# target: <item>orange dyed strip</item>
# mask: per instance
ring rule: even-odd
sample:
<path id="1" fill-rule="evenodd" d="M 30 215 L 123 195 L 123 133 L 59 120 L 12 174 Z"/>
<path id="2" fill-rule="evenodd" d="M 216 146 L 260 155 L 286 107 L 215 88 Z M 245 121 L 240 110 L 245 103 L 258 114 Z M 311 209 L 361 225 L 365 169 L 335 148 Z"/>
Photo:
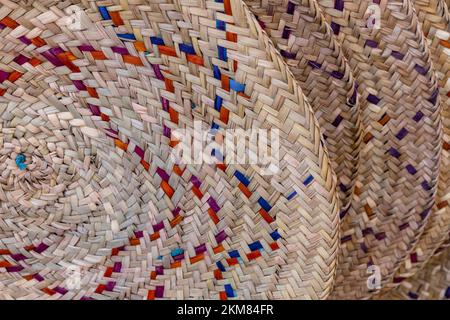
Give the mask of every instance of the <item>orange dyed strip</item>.
<path id="1" fill-rule="evenodd" d="M 175 172 L 178 176 L 182 176 L 182 175 L 184 171 L 184 170 L 181 169 L 178 165 L 174 165 L 173 168 L 173 172 Z"/>
<path id="2" fill-rule="evenodd" d="M 259 211 L 260 215 L 263 217 L 266 222 L 270 224 L 271 223 L 275 220 L 265 211 L 265 210 L 261 208 Z"/>
<path id="3" fill-rule="evenodd" d="M 8 80 L 13 83 L 20 78 L 23 74 L 17 71 L 14 71 L 9 75 Z"/>
<path id="4" fill-rule="evenodd" d="M 193 264 L 204 259 L 204 254 L 202 253 L 203 254 L 199 254 L 191 258 L 190 259 L 190 263 Z"/>
<path id="5" fill-rule="evenodd" d="M 169 146 L 173 148 L 177 146 L 180 142 L 179 140 L 172 140 L 169 142 Z"/>
<path id="6" fill-rule="evenodd" d="M 162 45 L 158 45 L 158 47 L 160 54 L 163 54 L 176 57 L 176 50 L 173 48 L 166 46 Z"/>
<path id="7" fill-rule="evenodd" d="M 134 46 L 137 51 L 141 51 L 142 52 L 146 51 L 145 43 L 142 41 L 135 41 L 134 44 Z"/>
<path id="8" fill-rule="evenodd" d="M 10 262 L 6 261 L 0 261 L 0 268 L 4 268 L 13 266 Z"/>
<path id="9" fill-rule="evenodd" d="M 152 271 L 150 277 L 152 280 L 156 279 L 157 274 L 156 271 Z"/>
<path id="10" fill-rule="evenodd" d="M 440 40 L 440 44 L 445 47 L 450 48 L 450 42 L 445 40 Z"/>
<path id="11" fill-rule="evenodd" d="M 35 249 L 35 246 L 33 245 L 28 245 L 30 246 L 26 246 L 25 249 L 25 250 L 30 251 Z"/>
<path id="12" fill-rule="evenodd" d="M 170 224 L 172 228 L 182 221 L 183 217 L 180 215 L 179 215 L 171 221 Z"/>
<path id="13" fill-rule="evenodd" d="M 159 239 L 160 235 L 159 231 L 157 232 L 156 232 L 150 235 L 150 239 L 151 241 L 155 241 L 155 240 Z"/>
<path id="14" fill-rule="evenodd" d="M 270 244 L 270 246 L 272 250 L 276 250 L 279 249 L 279 246 L 277 242 L 274 242 Z"/>
<path id="15" fill-rule="evenodd" d="M 217 247 L 213 248 L 213 252 L 216 254 L 217 254 L 224 251 L 224 248 L 222 244 L 218 245 Z"/>
<path id="16" fill-rule="evenodd" d="M 226 169 L 226 165 L 222 163 L 218 163 L 217 165 L 216 163 L 216 167 L 223 171 L 227 170 Z"/>
<path id="17" fill-rule="evenodd" d="M 112 267 L 108 267 L 105 272 L 104 275 L 104 277 L 111 277 L 113 270 L 113 268 Z"/>
<path id="18" fill-rule="evenodd" d="M 219 294 L 220 298 L 220 300 L 226 300 L 228 299 L 225 291 L 221 291 Z"/>
<path id="19" fill-rule="evenodd" d="M 237 42 L 237 34 L 235 33 L 230 32 L 226 32 L 226 39 L 231 42 Z"/>
<path id="20" fill-rule="evenodd" d="M 155 290 L 149 290 L 147 296 L 147 300 L 154 300 L 155 298 Z"/>
<path id="21" fill-rule="evenodd" d="M 233 62 L 233 70 L 236 72 L 238 68 L 238 63 L 235 59 Z M 239 93 L 241 93 L 240 91 Z"/>
<path id="22" fill-rule="evenodd" d="M 226 14 L 228 15 L 232 15 L 232 11 L 231 7 L 230 0 L 224 0 L 224 9 Z"/>
<path id="23" fill-rule="evenodd" d="M 39 37 L 36 37 L 32 39 L 31 38 L 32 45 L 33 43 L 36 47 L 40 47 L 45 45 L 46 43 L 43 39 L 38 36 Z"/>
<path id="24" fill-rule="evenodd" d="M 31 281 L 34 277 L 34 275 L 32 274 L 28 275 L 22 277 L 28 281 Z"/>
<path id="25" fill-rule="evenodd" d="M 167 182 L 163 180 L 160 185 L 161 187 L 169 198 L 173 198 L 172 197 L 174 193 L 174 190 L 172 188 Z"/>
<path id="26" fill-rule="evenodd" d="M 105 54 L 101 51 L 92 51 L 90 52 L 92 56 L 95 60 L 106 60 L 107 58 Z"/>
<path id="27" fill-rule="evenodd" d="M 0 96 L 2 96 L 6 93 L 6 89 L 0 89 Z"/>
<path id="28" fill-rule="evenodd" d="M 119 248 L 112 248 L 111 253 L 112 256 L 116 256 L 119 252 Z"/>
<path id="29" fill-rule="evenodd" d="M 105 289 L 105 285 L 102 284 L 98 285 L 98 286 L 95 291 L 95 293 L 101 294 L 104 290 Z"/>
<path id="30" fill-rule="evenodd" d="M 178 115 L 178 111 L 177 113 L 173 108 L 169 107 L 169 112 L 171 121 L 177 124 L 178 124 L 178 119 L 179 119 Z"/>
<path id="31" fill-rule="evenodd" d="M 228 123 L 229 119 L 229 110 L 224 107 L 222 107 L 220 111 L 220 120 L 226 124 Z"/>
<path id="32" fill-rule="evenodd" d="M 181 261 L 177 261 L 172 263 L 171 262 L 170 268 L 174 269 L 175 268 L 181 267 Z"/>
<path id="33" fill-rule="evenodd" d="M 135 246 L 140 244 L 140 240 L 136 238 L 131 238 L 129 239 L 130 243 L 131 246 Z"/>
<path id="34" fill-rule="evenodd" d="M 239 184 L 238 186 L 239 188 L 244 194 L 247 198 L 251 198 L 249 197 L 253 194 L 250 191 L 244 184 L 240 183 Z"/>
<path id="35" fill-rule="evenodd" d="M 14 29 L 20 25 L 14 20 L 9 17 L 6 17 L 1 20 L 0 21 L 2 23 L 8 27 L 12 29 Z"/>
<path id="36" fill-rule="evenodd" d="M 90 87 L 86 87 L 88 92 L 91 97 L 97 98 L 99 97 L 95 88 Z"/>
<path id="37" fill-rule="evenodd" d="M 237 258 L 230 258 L 226 259 L 226 260 L 229 266 L 232 266 L 238 264 L 238 262 Z"/>
<path id="38" fill-rule="evenodd" d="M 210 217 L 216 225 L 220 221 L 216 213 L 210 208 L 208 209 L 208 213 Z"/>
<path id="39" fill-rule="evenodd" d="M 188 53 L 187 58 L 188 61 L 198 65 L 202 66 L 204 65 L 204 61 L 202 57 L 195 55 L 189 54 Z"/>
<path id="40" fill-rule="evenodd" d="M 194 186 L 192 188 L 192 192 L 200 199 L 202 199 L 203 195 L 199 188 L 198 188 Z"/>
<path id="41" fill-rule="evenodd" d="M 222 273 L 219 269 L 215 269 L 217 270 L 214 270 L 214 276 L 216 280 L 222 280 L 223 278 Z"/>
<path id="42" fill-rule="evenodd" d="M 44 288 L 40 290 L 47 294 L 52 296 L 53 295 L 57 292 L 52 289 L 48 288 Z"/>
<path id="43" fill-rule="evenodd" d="M 221 76 L 221 85 L 224 90 L 228 91 L 230 90 L 229 85 L 229 77 L 223 74 Z"/>
<path id="44" fill-rule="evenodd" d="M 120 26 L 125 24 L 124 23 L 119 13 L 120 12 L 114 11 L 110 12 L 109 13 L 109 14 L 113 22 L 116 26 Z"/>
<path id="45" fill-rule="evenodd" d="M 40 62 L 42 61 L 37 58 L 34 57 L 32 58 L 27 62 L 29 63 L 33 66 L 35 67 L 43 62 Z"/>
<path id="46" fill-rule="evenodd" d="M 149 171 L 150 167 L 150 164 L 146 161 L 142 159 L 140 162 L 143 167 L 144 167 L 146 171 Z"/>
<path id="47" fill-rule="evenodd" d="M 168 91 L 173 93 L 174 91 L 173 81 L 167 78 L 164 79 L 165 83 L 166 90 L 168 90 Z"/>
<path id="48" fill-rule="evenodd" d="M 103 113 L 101 113 L 101 116 L 100 114 L 102 120 L 105 121 L 110 121 L 110 120 L 109 116 Z"/>
<path id="49" fill-rule="evenodd" d="M 123 142 L 122 141 L 118 139 L 114 139 L 115 145 L 119 148 L 125 151 L 127 150 L 128 146 L 128 144 Z"/>
<path id="50" fill-rule="evenodd" d="M 132 64 L 134 65 L 143 66 L 143 64 L 140 58 L 136 56 L 127 55 L 123 55 L 123 61 L 126 63 Z"/>
<path id="51" fill-rule="evenodd" d="M 0 249 L 0 255 L 9 255 L 12 253 L 7 249 Z"/>
<path id="52" fill-rule="evenodd" d="M 261 254 L 259 250 L 255 251 L 254 251 L 248 254 L 247 253 L 247 257 L 249 260 L 253 260 L 261 256 Z"/>

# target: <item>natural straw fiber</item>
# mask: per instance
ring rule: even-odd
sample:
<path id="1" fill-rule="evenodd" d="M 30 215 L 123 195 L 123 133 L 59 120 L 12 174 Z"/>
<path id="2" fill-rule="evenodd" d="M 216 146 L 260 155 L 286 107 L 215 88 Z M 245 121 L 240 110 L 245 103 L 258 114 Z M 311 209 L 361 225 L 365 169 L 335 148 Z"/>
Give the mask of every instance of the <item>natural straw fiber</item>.
<path id="1" fill-rule="evenodd" d="M 294 76 L 246 6 L 240 0 L 208 1 L 103 1 L 75 2 L 81 10 L 78 17 L 86 28 L 72 32 L 62 21 L 70 2 L 34 1 L 31 6 L 0 0 L 0 37 L 6 41 L 2 42 L 0 115 L 2 122 L 1 153 L 0 278 L 2 299 L 185 299 L 326 298 L 331 290 L 336 267 L 339 221 L 336 182 L 320 132 L 319 125 Z M 192 128 L 194 120 L 201 120 L 204 128 L 214 128 L 221 132 L 226 128 L 278 128 L 280 132 L 280 172 L 267 177 L 255 164 L 177 165 L 169 155 L 177 142 L 171 133 L 180 128 Z M 67 269 L 72 266 L 79 267 L 81 280 L 74 289 L 67 286 Z"/>
<path id="2" fill-rule="evenodd" d="M 362 134 L 360 120 L 359 102 L 356 85 L 349 66 L 339 46 L 333 37 L 331 28 L 325 21 L 315 1 L 303 1 L 297 4 L 288 0 L 277 0 L 273 1 L 259 0 L 248 0 L 246 2 L 257 17 L 260 24 L 277 46 L 296 78 L 299 82 L 319 121 L 338 181 L 341 204 L 341 212 L 345 213 L 348 209 L 356 175 L 359 155 L 359 150 Z"/>
<path id="3" fill-rule="evenodd" d="M 367 7 L 372 3 L 365 1 L 319 1 L 319 4 L 336 37 L 341 44 L 359 86 L 362 124 L 365 131 L 360 156 L 361 161 L 353 199 L 349 212 L 343 219 L 340 259 L 333 298 L 365 298 L 377 291 L 367 286 L 367 279 L 371 274 L 369 268 L 380 268 L 381 287 L 391 282 L 394 273 L 410 252 L 425 227 L 432 208 L 438 179 L 441 148 L 441 133 L 440 102 L 435 74 L 432 67 L 430 54 L 411 1 L 375 3 L 379 13 L 380 29 L 367 22 L 370 14 Z"/>
<path id="4" fill-rule="evenodd" d="M 415 9 L 432 54 L 433 62 L 439 82 L 439 88 L 442 104 L 443 136 L 440 174 L 437 194 L 436 199 L 429 222 L 414 249 L 406 260 L 401 266 L 393 280 L 393 284 L 386 287 L 397 286 L 407 278 L 414 274 L 431 258 L 433 254 L 442 244 L 448 236 L 450 229 L 450 156 L 449 152 L 450 146 L 450 99 L 448 98 L 450 94 L 450 49 L 450 22 L 449 15 L 446 5 L 443 1 L 414 1 Z"/>

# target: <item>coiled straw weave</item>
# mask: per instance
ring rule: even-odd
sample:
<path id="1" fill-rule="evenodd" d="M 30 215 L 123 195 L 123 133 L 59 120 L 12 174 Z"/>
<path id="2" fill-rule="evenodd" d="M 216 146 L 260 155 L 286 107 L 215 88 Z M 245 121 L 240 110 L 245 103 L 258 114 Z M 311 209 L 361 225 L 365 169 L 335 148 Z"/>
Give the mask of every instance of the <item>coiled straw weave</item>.
<path id="1" fill-rule="evenodd" d="M 239 0 L 219 2 L 193 1 L 97 1 L 81 2 L 35 1 L 28 5 L 1 0 L 0 16 L 2 45 L 0 113 L 2 121 L 1 160 L 2 172 L 0 241 L 1 299 L 160 299 L 325 298 L 331 291 L 336 265 L 339 219 L 336 183 L 313 111 L 283 60 L 245 5 Z M 193 165 L 176 164 L 170 156 L 171 150 L 177 143 L 171 132 L 180 128 L 192 128 L 194 120 L 201 120 L 204 128 L 222 130 L 226 128 L 279 128 L 281 140 L 279 174 L 266 177 L 256 165 L 234 165 L 225 163 Z M 72 31 L 63 24 L 64 10 L 71 4 L 78 4 L 84 28 L 80 31 Z M 80 269 L 81 281 L 76 289 L 68 288 L 66 268 L 73 265 Z M 25 172 L 16 166 L 19 153 L 25 156 Z"/>

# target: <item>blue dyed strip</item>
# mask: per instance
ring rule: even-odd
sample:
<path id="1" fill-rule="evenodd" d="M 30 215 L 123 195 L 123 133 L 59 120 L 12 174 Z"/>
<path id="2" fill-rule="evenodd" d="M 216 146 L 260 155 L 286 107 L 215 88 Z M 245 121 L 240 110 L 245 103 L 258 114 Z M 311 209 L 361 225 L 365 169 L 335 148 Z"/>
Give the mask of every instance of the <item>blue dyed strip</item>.
<path id="1" fill-rule="evenodd" d="M 214 129 L 219 129 L 219 125 L 215 123 L 213 123 L 211 128 Z"/>
<path id="2" fill-rule="evenodd" d="M 181 44 L 183 43 L 179 44 L 179 47 L 180 51 L 185 52 L 187 54 L 191 54 L 195 55 L 196 53 L 193 46 L 186 44 Z"/>
<path id="3" fill-rule="evenodd" d="M 18 154 L 15 160 L 16 164 L 19 168 L 21 170 L 25 170 L 26 168 L 26 164 L 24 163 L 25 161 L 26 160 L 24 155 L 23 154 L 19 154 L 19 156 Z"/>
<path id="4" fill-rule="evenodd" d="M 136 38 L 134 34 L 126 33 L 122 34 L 117 34 L 118 37 L 122 39 L 131 40 L 136 40 Z"/>
<path id="5" fill-rule="evenodd" d="M 239 250 L 233 250 L 228 252 L 231 259 L 232 258 L 239 258 L 240 256 L 239 252 L 237 251 Z"/>
<path id="6" fill-rule="evenodd" d="M 220 111 L 223 101 L 223 98 L 217 95 L 216 94 L 214 105 L 215 110 Z"/>
<path id="7" fill-rule="evenodd" d="M 305 186 L 312 182 L 314 178 L 313 177 L 312 175 L 309 175 L 304 181 L 303 183 Z"/>
<path id="8" fill-rule="evenodd" d="M 263 249 L 263 247 L 261 243 L 259 242 L 261 241 L 257 241 L 248 245 L 251 251 L 253 251 Z"/>
<path id="9" fill-rule="evenodd" d="M 221 20 L 216 20 L 216 28 L 219 30 L 225 31 L 225 22 Z"/>
<path id="10" fill-rule="evenodd" d="M 223 272 L 227 271 L 226 270 L 224 266 L 221 261 L 218 261 L 216 264 L 219 270 Z"/>
<path id="11" fill-rule="evenodd" d="M 258 200 L 259 205 L 267 212 L 269 212 L 270 211 L 272 207 L 269 204 L 264 198 L 260 197 Z"/>
<path id="12" fill-rule="evenodd" d="M 108 11 L 106 7 L 103 6 L 99 6 L 98 8 L 103 20 L 111 20 L 111 18 Z"/>
<path id="13" fill-rule="evenodd" d="M 225 284 L 224 286 L 227 297 L 234 297 L 234 290 L 233 290 L 231 285 L 229 284 Z"/>
<path id="14" fill-rule="evenodd" d="M 150 37 L 150 40 L 153 45 L 164 45 L 164 42 L 162 38 L 156 37 Z"/>
<path id="15" fill-rule="evenodd" d="M 176 255 L 180 255 L 184 253 L 184 250 L 180 248 L 179 248 L 172 250 L 171 255 L 173 257 L 178 256 Z"/>
<path id="16" fill-rule="evenodd" d="M 214 65 L 213 67 L 214 77 L 216 79 L 221 80 L 221 73 L 219 67 L 218 67 Z"/>
<path id="17" fill-rule="evenodd" d="M 223 61 L 227 61 L 228 60 L 227 55 L 227 49 L 225 47 L 219 46 L 218 47 L 218 53 L 219 59 Z"/>
<path id="18" fill-rule="evenodd" d="M 279 231 L 276 230 L 274 231 L 270 234 L 273 240 L 275 240 L 275 241 L 279 239 L 280 237 L 281 239 L 281 235 L 277 232 Z"/>
<path id="19" fill-rule="evenodd" d="M 287 197 L 287 200 L 291 200 L 293 198 L 298 194 L 296 193 L 298 192 L 294 191 Z"/>
<path id="20" fill-rule="evenodd" d="M 250 181 L 240 172 L 236 170 L 234 174 L 235 177 L 243 184 L 247 187 L 249 185 Z"/>
<path id="21" fill-rule="evenodd" d="M 230 79 L 229 83 L 230 89 L 231 89 L 237 92 L 243 92 L 245 89 L 245 84 L 240 83 L 235 81 L 236 80 Z"/>

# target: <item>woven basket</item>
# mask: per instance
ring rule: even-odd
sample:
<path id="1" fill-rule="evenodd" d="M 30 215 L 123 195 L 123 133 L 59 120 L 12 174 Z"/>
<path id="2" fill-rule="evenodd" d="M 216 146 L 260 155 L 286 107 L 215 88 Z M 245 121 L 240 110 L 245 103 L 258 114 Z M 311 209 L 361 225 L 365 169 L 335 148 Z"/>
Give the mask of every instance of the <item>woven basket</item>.
<path id="1" fill-rule="evenodd" d="M 295 76 L 312 107 L 319 122 L 337 177 L 341 203 L 341 211 L 344 215 L 349 206 L 357 171 L 360 144 L 362 135 L 358 94 L 351 70 L 339 46 L 333 36 L 331 28 L 325 21 L 315 1 L 302 1 L 297 4 L 288 0 L 249 0 L 245 1 L 258 19 L 260 24 L 277 46 Z"/>
<path id="2" fill-rule="evenodd" d="M 0 299 L 156 299 L 326 298 L 331 290 L 336 266 L 339 219 L 335 177 L 322 141 L 318 123 L 300 88 L 281 57 L 241 0 L 207 1 L 100 1 L 81 2 L 35 1 L 30 5 L 3 0 L 0 13 L 2 47 L 0 96 L 1 135 Z M 187 165 L 175 163 L 170 155 L 177 143 L 172 134 L 176 129 L 192 128 L 195 120 L 200 120 L 204 129 L 215 128 L 218 142 L 225 128 L 279 128 L 281 138 L 279 172 L 271 176 L 264 175 L 258 166 L 245 164 Z M 78 4 L 77 17 L 84 29 L 78 31 L 67 28 L 64 10 L 73 10 L 72 4 Z"/>
<path id="3" fill-rule="evenodd" d="M 343 219 L 340 260 L 333 298 L 365 298 L 376 292 L 375 288 L 369 287 L 367 283 L 372 268 L 380 268 L 381 288 L 391 282 L 395 272 L 410 253 L 425 227 L 433 205 L 438 179 L 441 148 L 441 133 L 440 102 L 435 72 L 432 68 L 430 53 L 411 1 L 371 3 L 364 1 L 317 1 L 341 45 L 358 84 L 364 134 L 360 157 L 361 161 L 353 199 L 349 212 Z M 380 14 L 374 24 L 370 19 L 372 9 Z M 377 21 L 381 24 L 377 30 Z"/>

